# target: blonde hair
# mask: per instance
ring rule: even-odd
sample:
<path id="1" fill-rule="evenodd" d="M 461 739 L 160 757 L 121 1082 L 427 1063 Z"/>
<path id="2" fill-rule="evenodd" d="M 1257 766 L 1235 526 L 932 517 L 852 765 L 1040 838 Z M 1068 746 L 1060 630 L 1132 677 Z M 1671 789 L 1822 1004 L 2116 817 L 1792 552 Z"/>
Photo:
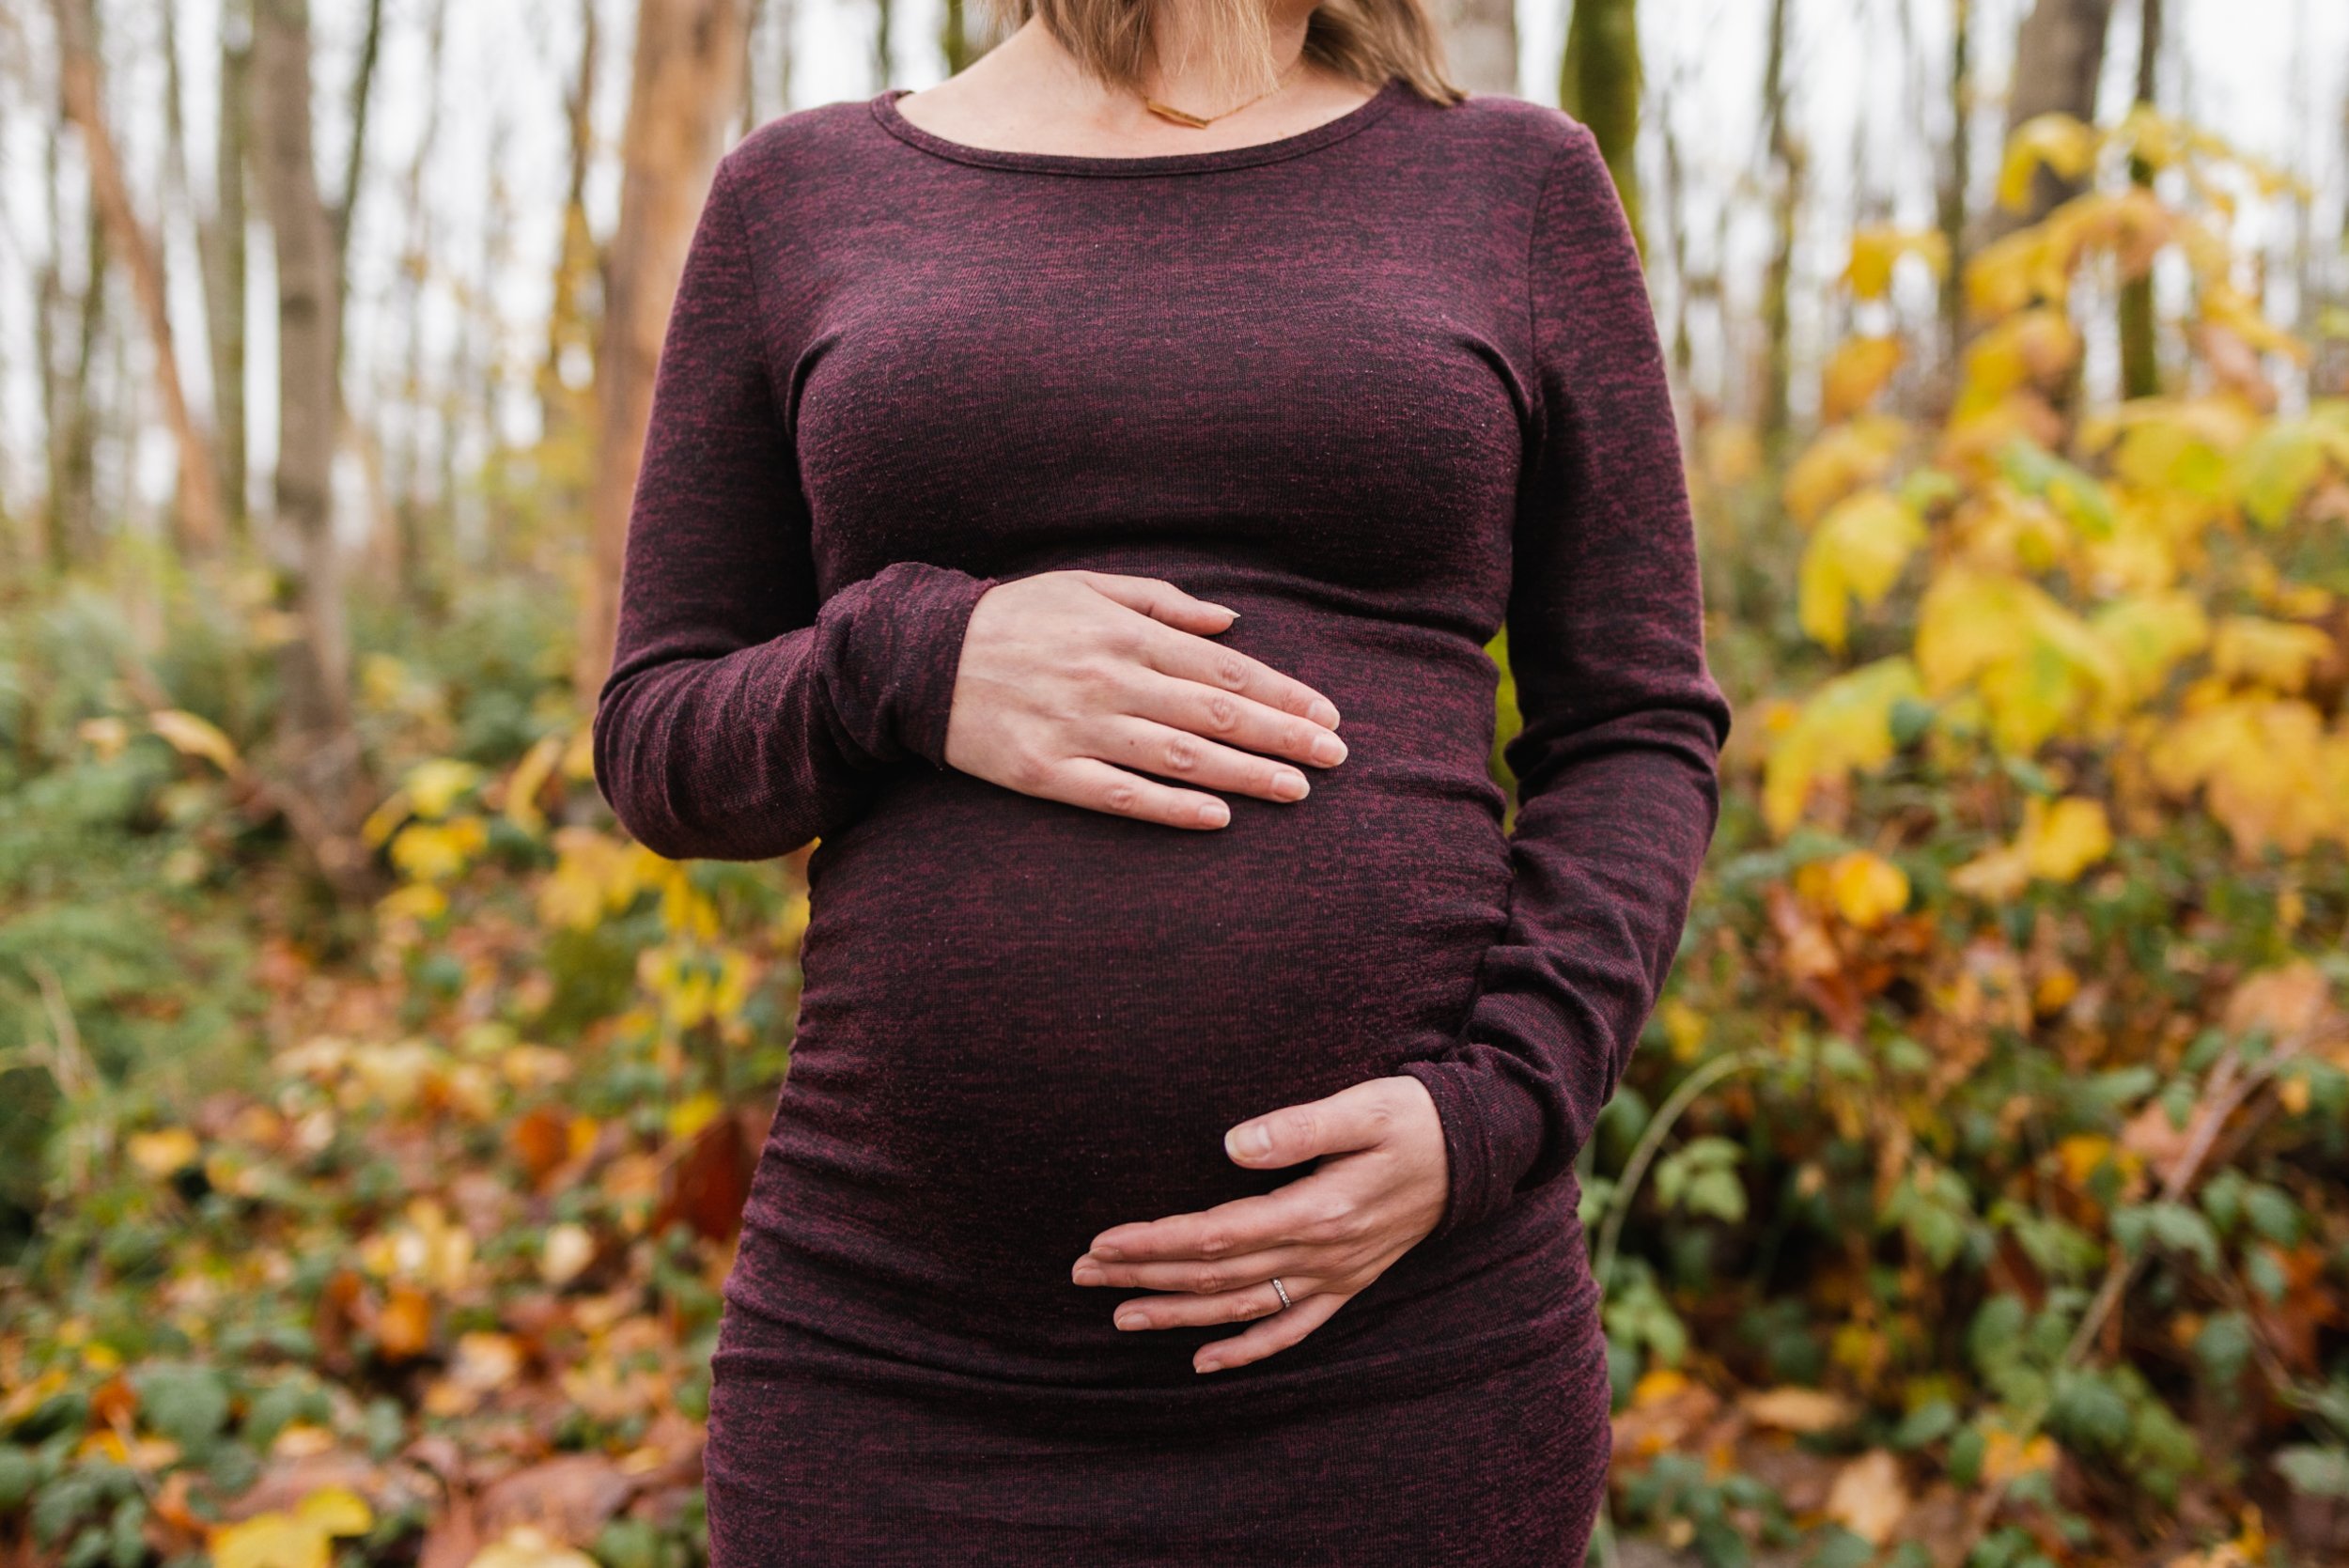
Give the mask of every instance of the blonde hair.
<path id="1" fill-rule="evenodd" d="M 1196 38 L 1204 40 L 1211 76 L 1238 89 L 1273 86 L 1278 73 L 1268 25 L 1268 0 L 978 0 L 982 8 L 1008 31 L 1037 16 L 1053 38 L 1093 76 L 1109 85 L 1137 90 L 1151 61 L 1159 18 L 1176 5 L 1186 8 Z M 1440 35 L 1421 0 L 1323 0 L 1309 19 L 1303 54 L 1307 59 L 1375 88 L 1392 76 L 1402 76 L 1422 97 L 1441 104 L 1456 103 L 1468 95 L 1448 78 Z"/>

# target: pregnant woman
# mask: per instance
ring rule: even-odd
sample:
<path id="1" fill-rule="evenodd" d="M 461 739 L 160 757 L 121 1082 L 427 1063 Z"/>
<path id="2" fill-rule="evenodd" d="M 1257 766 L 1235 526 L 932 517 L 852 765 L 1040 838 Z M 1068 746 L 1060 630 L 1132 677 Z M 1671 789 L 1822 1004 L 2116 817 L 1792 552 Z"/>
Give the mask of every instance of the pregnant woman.
<path id="1" fill-rule="evenodd" d="M 1003 0 L 1019 30 L 940 87 L 810 108 L 766 124 L 723 158 L 692 245 L 665 345 L 626 551 L 616 659 L 595 716 L 597 778 L 623 824 L 661 855 L 754 861 L 816 844 L 793 1055 L 725 1287 L 705 1463 L 714 1565 L 1079 1564 L 1381 1568 L 1579 1563 L 1610 1458 L 1608 1375 L 1572 1162 L 1616 1084 L 1672 962 L 1718 811 L 1716 768 L 1731 714 L 1706 666 L 1692 528 L 1658 343 L 1632 237 L 1592 134 L 1560 111 L 1448 86 L 1419 0 Z M 1497 673 L 1484 647 L 1504 625 L 1524 726 L 1505 753 L 1520 791 L 1512 832 L 1491 773 Z"/>

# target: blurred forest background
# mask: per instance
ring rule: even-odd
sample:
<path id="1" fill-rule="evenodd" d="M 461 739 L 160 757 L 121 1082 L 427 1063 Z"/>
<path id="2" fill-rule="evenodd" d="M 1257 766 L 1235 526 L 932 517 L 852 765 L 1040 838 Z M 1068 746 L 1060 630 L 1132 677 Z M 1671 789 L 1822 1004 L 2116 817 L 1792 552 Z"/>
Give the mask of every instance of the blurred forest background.
<path id="1" fill-rule="evenodd" d="M 786 109 L 937 80 L 989 44 L 956 0 L 0 0 L 0 1560 L 23 1564 L 689 1568 L 705 1559 L 697 1466 L 719 1281 L 787 1050 L 806 904 L 800 864 L 669 863 L 625 840 L 594 790 L 585 721 L 608 657 L 620 539 L 665 308 L 716 156 Z M 1440 0 L 1461 80 L 1567 106 L 1598 132 L 1644 241 L 1701 518 L 1715 665 L 1738 707 L 1720 834 L 1671 990 L 1583 1165 L 1618 1392 L 1611 1544 L 1705 1562 L 2259 1565 L 2349 1562 L 2349 8 L 2326 0 Z"/>

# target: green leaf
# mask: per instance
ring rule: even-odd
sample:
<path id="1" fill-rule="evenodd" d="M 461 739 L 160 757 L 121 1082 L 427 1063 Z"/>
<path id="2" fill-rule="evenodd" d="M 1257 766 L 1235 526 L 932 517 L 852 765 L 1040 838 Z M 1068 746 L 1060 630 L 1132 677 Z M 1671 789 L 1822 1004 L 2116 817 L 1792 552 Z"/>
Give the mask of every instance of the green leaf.
<path id="1" fill-rule="evenodd" d="M 226 1428 L 230 1411 L 230 1395 L 225 1380 L 218 1372 L 208 1367 L 163 1365 L 143 1368 L 131 1378 L 140 1399 L 143 1417 L 148 1425 L 190 1452 L 205 1448 Z"/>
<path id="2" fill-rule="evenodd" d="M 2275 1467 L 2297 1494 L 2349 1500 L 2349 1450 L 2329 1447 L 2295 1446 L 2279 1450 L 2274 1459 Z"/>
<path id="3" fill-rule="evenodd" d="M 2197 1336 L 2194 1348 L 2210 1382 L 2225 1389 L 2234 1389 L 2252 1353 L 2251 1330 L 2248 1320 L 2241 1312 L 2218 1312 L 2207 1319 Z"/>

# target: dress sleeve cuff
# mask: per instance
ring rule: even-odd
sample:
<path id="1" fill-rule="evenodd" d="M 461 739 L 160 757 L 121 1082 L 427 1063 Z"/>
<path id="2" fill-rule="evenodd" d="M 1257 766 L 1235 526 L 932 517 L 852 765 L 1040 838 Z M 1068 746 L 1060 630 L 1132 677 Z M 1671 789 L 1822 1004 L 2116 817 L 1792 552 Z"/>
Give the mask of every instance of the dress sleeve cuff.
<path id="1" fill-rule="evenodd" d="M 1440 1118 L 1448 1161 L 1448 1190 L 1445 1210 L 1427 1240 L 1437 1240 L 1494 1217 L 1514 1198 L 1517 1178 L 1530 1167 L 1543 1137 L 1543 1109 L 1526 1089 L 1487 1063 L 1472 1060 L 1420 1060 L 1401 1063 L 1396 1070 L 1418 1079 L 1427 1089 Z"/>
<path id="2" fill-rule="evenodd" d="M 875 766 L 917 757 L 942 770 L 952 701 L 968 624 L 979 598 L 1002 580 L 908 560 L 894 564 L 826 598 L 817 616 L 830 714 L 845 745 Z"/>

